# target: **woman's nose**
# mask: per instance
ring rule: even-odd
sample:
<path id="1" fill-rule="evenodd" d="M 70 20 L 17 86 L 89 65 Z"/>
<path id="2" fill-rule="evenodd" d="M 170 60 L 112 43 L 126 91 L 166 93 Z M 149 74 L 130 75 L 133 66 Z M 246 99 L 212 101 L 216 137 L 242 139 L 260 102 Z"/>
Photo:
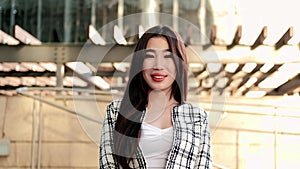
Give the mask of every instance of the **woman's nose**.
<path id="1" fill-rule="evenodd" d="M 154 69 L 159 69 L 160 70 L 164 68 L 164 66 L 165 62 L 163 57 L 161 56 L 157 56 L 155 59 Z"/>

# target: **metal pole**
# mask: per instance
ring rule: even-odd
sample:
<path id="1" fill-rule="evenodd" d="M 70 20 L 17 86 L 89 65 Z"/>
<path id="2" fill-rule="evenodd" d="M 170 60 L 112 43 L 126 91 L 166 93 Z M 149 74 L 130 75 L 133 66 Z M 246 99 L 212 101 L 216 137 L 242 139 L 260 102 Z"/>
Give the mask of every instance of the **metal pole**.
<path id="1" fill-rule="evenodd" d="M 40 41 L 41 37 L 41 25 L 42 11 L 42 0 L 38 0 L 38 6 L 37 21 L 37 37 Z"/>
<path id="2" fill-rule="evenodd" d="M 277 107 L 275 107 L 274 112 L 274 169 L 277 169 L 277 140 L 278 130 L 278 126 L 277 122 L 278 120 L 277 111 Z"/>
<path id="3" fill-rule="evenodd" d="M 205 1 L 207 0 L 201 0 L 200 3 L 199 14 L 200 26 L 201 36 L 200 34 L 201 42 L 202 44 L 206 44 L 207 39 L 206 37 L 208 36 L 206 30 L 206 24 L 205 20 L 206 16 L 206 3 Z"/>
<path id="4" fill-rule="evenodd" d="M 92 0 L 91 15 L 91 26 L 92 24 L 95 28 L 96 26 L 96 11 L 97 1 L 96 0 Z"/>
<path id="5" fill-rule="evenodd" d="M 44 126 L 43 121 L 42 104 L 41 100 L 40 102 L 39 109 L 39 122 L 38 137 L 38 154 L 37 165 L 37 169 L 40 169 L 41 167 L 42 149 L 42 145 L 43 131 L 44 127 L 42 126 Z"/>
<path id="6" fill-rule="evenodd" d="M 71 42 L 71 38 L 72 24 L 72 0 L 65 0 L 65 4 L 64 17 L 64 40 L 65 44 L 67 42 Z"/>
<path id="7" fill-rule="evenodd" d="M 124 0 L 118 0 L 118 26 L 122 32 L 123 34 L 123 23 L 124 9 Z"/>
<path id="8" fill-rule="evenodd" d="M 146 13 L 141 19 L 142 26 L 146 29 L 148 29 L 148 28 L 156 25 L 159 24 L 159 19 L 160 21 L 159 15 L 156 13 L 160 11 L 158 1 L 154 0 L 144 0 L 140 2 L 142 3 L 141 4 L 142 12 L 144 12 Z"/>
<path id="9" fill-rule="evenodd" d="M 178 28 L 178 22 L 179 8 L 179 4 L 178 0 L 173 0 L 173 29 L 176 31 L 180 30 Z"/>
<path id="10" fill-rule="evenodd" d="M 35 167 L 35 134 L 36 118 L 36 99 L 34 99 L 33 107 L 32 116 L 32 138 L 31 153 L 31 169 L 34 169 Z"/>
<path id="11" fill-rule="evenodd" d="M 16 9 L 15 8 L 15 0 L 11 0 L 11 14 L 10 18 L 11 16 L 10 21 L 10 34 L 13 35 L 14 33 L 15 18 Z"/>
<path id="12" fill-rule="evenodd" d="M 0 31 L 2 28 L 2 7 L 0 5 Z"/>
<path id="13" fill-rule="evenodd" d="M 63 88 L 63 80 L 65 69 L 64 65 L 61 63 L 57 63 L 56 79 L 57 87 L 62 88 Z"/>
<path id="14" fill-rule="evenodd" d="M 89 117 L 85 115 L 84 114 L 84 113 L 72 110 L 72 109 L 59 105 L 47 100 L 48 99 L 44 99 L 41 97 L 36 96 L 28 94 L 27 92 L 26 94 L 27 88 L 21 88 L 17 90 L 17 94 L 18 93 L 22 95 L 33 99 L 38 100 L 42 102 L 52 106 L 60 109 L 70 113 L 84 118 L 93 122 L 95 122 L 99 124 L 102 124 L 102 122 L 93 118 Z M 60 90 L 60 91 L 64 89 L 57 89 L 55 90 Z"/>

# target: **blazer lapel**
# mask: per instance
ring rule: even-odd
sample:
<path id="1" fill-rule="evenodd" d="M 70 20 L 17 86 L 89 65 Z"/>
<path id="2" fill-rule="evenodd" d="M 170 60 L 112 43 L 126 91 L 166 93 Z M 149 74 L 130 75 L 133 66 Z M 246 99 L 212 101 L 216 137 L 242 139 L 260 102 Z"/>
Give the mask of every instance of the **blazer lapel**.
<path id="1" fill-rule="evenodd" d="M 200 119 L 194 111 L 193 106 L 189 104 L 184 104 L 174 108 L 172 113 L 174 131 L 174 135 L 173 146 L 171 149 L 167 163 L 166 168 L 193 168 L 195 164 L 199 150 L 200 142 L 200 136 L 201 126 Z"/>

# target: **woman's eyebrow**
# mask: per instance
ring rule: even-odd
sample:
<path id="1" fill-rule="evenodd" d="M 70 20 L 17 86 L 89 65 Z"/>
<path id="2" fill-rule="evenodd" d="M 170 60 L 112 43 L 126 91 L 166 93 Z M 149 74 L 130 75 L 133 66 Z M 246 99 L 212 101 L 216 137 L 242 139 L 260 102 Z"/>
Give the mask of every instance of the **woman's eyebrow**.
<path id="1" fill-rule="evenodd" d="M 164 49 L 160 50 L 150 49 L 146 49 L 145 52 L 149 52 L 156 53 L 156 51 L 161 51 L 165 53 L 167 52 L 171 52 L 171 49 Z"/>

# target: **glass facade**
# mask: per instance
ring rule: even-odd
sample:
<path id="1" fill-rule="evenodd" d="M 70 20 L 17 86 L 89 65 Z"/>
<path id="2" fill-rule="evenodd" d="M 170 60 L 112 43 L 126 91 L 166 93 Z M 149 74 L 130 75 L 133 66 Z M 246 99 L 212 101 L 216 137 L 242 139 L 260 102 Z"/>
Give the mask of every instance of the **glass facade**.
<path id="1" fill-rule="evenodd" d="M 193 25 L 193 29 L 197 28 L 202 29 L 200 25 L 212 23 L 211 19 L 202 23 L 200 13 L 201 9 L 208 11 L 207 8 L 201 8 L 202 1 L 198 0 L 188 0 L 186 1 L 174 0 L 97 0 L 0 0 L 0 29 L 9 34 L 13 35 L 13 29 L 14 25 L 18 25 L 45 43 L 50 42 L 78 43 L 87 41 L 87 29 L 89 25 L 93 25 L 97 30 L 108 23 L 124 16 L 145 12 L 160 13 L 168 14 L 186 20 Z M 146 27 L 147 18 L 141 18 L 137 21 L 134 17 L 130 20 L 124 20 L 123 24 L 119 25 L 125 34 L 129 32 L 137 32 L 138 25 L 142 25 Z M 162 23 L 175 27 L 183 36 L 185 40 L 189 41 L 189 37 L 185 37 L 191 34 L 190 25 L 186 24 L 179 24 L 172 20 L 166 20 Z M 112 29 L 107 29 L 100 32 L 104 39 L 109 39 L 112 33 Z M 155 23 L 160 23 L 165 18 L 155 18 Z M 200 39 L 194 35 L 195 39 Z"/>

